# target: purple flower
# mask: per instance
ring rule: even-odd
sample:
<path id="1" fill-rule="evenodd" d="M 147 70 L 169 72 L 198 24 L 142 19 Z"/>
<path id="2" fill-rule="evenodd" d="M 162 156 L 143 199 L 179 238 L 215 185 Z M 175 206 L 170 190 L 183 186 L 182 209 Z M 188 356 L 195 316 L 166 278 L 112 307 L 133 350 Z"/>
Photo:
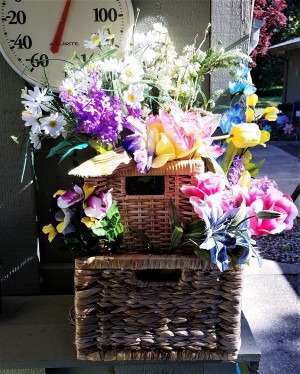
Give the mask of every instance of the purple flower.
<path id="1" fill-rule="evenodd" d="M 266 193 L 273 189 L 278 189 L 278 187 L 275 181 L 271 180 L 266 176 L 263 177 L 259 179 L 252 179 L 250 180 L 251 188 L 255 188 L 263 192 L 264 193 Z"/>
<path id="2" fill-rule="evenodd" d="M 233 160 L 232 165 L 229 170 L 228 177 L 229 183 L 232 185 L 236 185 L 238 182 L 241 176 L 241 175 L 246 169 L 244 162 L 244 157 L 242 156 L 235 156 Z"/>
<path id="3" fill-rule="evenodd" d="M 75 185 L 73 186 L 73 190 L 68 190 L 61 195 L 57 200 L 57 204 L 61 209 L 66 208 L 67 208 L 84 199 L 84 195 L 83 191 L 79 186 Z"/>
<path id="4" fill-rule="evenodd" d="M 88 206 L 84 209 L 85 214 L 89 217 L 93 217 L 100 220 L 105 216 L 112 203 L 112 196 L 110 192 L 110 190 L 106 193 L 101 192 L 100 197 L 92 196 L 88 199 Z"/>
<path id="5" fill-rule="evenodd" d="M 114 147 L 123 128 L 123 124 L 127 122 L 122 111 L 122 105 L 121 100 L 115 97 L 111 97 L 99 86 L 101 81 L 99 75 L 90 73 L 91 74 L 87 92 L 88 93 L 80 93 L 76 95 L 69 95 L 64 92 L 61 93 L 60 97 L 62 101 L 70 105 L 76 117 L 77 121 L 76 131 L 82 133 L 88 134 L 97 137 L 100 141 L 106 145 L 113 144 Z"/>

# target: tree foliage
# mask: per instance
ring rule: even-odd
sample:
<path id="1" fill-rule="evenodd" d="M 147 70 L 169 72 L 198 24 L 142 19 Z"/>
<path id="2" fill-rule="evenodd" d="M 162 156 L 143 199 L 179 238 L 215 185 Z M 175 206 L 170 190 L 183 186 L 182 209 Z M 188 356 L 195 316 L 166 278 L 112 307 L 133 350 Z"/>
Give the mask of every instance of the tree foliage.
<path id="1" fill-rule="evenodd" d="M 285 15 L 287 20 L 284 26 L 274 30 L 273 35 L 271 39 L 271 45 L 272 45 L 292 39 L 296 37 L 300 37 L 300 0 L 286 0 L 287 6 L 284 11 L 284 15 Z"/>
<path id="2" fill-rule="evenodd" d="M 254 62 L 251 74 L 253 82 L 257 87 L 260 96 L 263 96 L 265 91 L 267 96 L 278 96 L 278 89 L 273 88 L 283 86 L 284 65 L 284 61 L 277 58 L 267 53 L 268 47 L 300 36 L 300 0 L 280 0 L 275 3 L 274 0 L 255 0 L 255 11 L 254 16 L 258 18 L 264 18 L 270 8 L 270 13 L 276 11 L 280 22 L 273 24 L 274 14 L 270 14 L 266 19 L 265 24 L 261 30 L 259 43 L 252 55 Z M 282 14 L 286 20 L 282 26 L 283 19 Z M 281 10 L 284 4 L 284 10 Z M 279 3 L 280 7 L 276 7 Z M 267 36 L 266 34 L 266 30 L 268 30 Z"/>
<path id="3" fill-rule="evenodd" d="M 267 50 L 271 43 L 271 38 L 275 30 L 281 27 L 286 24 L 287 20 L 286 15 L 282 12 L 287 8 L 286 0 L 255 0 L 254 7 L 254 18 L 262 20 L 263 19 L 265 21 L 260 31 L 260 36 L 258 45 L 252 53 L 251 56 L 253 60 L 253 66 L 256 66 L 256 61 L 259 56 L 263 56 L 267 54 Z"/>

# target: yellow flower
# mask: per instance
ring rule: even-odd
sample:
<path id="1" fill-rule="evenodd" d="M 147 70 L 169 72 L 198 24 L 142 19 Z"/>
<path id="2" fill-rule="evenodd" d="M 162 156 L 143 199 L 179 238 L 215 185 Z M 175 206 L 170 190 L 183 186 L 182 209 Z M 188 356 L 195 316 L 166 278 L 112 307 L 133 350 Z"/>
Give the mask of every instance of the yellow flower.
<path id="1" fill-rule="evenodd" d="M 87 228 L 91 228 L 97 221 L 98 220 L 94 217 L 83 217 L 81 220 L 81 222 L 87 226 Z"/>
<path id="2" fill-rule="evenodd" d="M 57 232 L 53 225 L 52 224 L 48 224 L 50 225 L 47 225 L 42 228 L 42 232 L 47 235 L 48 233 L 48 241 L 51 243 L 53 239 L 54 239 L 57 234 Z"/>
<path id="3" fill-rule="evenodd" d="M 251 176 L 250 174 L 246 169 L 241 175 L 238 182 L 242 187 L 245 187 L 250 188 L 250 184 Z"/>
<path id="4" fill-rule="evenodd" d="M 255 113 L 253 109 L 249 108 L 248 107 L 245 114 L 246 116 L 246 122 L 248 123 L 252 123 L 254 121 L 255 117 Z"/>
<path id="5" fill-rule="evenodd" d="M 256 94 L 252 94 L 250 95 L 249 96 L 247 101 L 247 105 L 253 107 L 255 107 L 258 101 L 258 96 Z"/>
<path id="6" fill-rule="evenodd" d="M 53 197 L 62 195 L 67 191 L 65 190 L 59 189 L 61 190 L 56 191 L 53 196 Z"/>
<path id="7" fill-rule="evenodd" d="M 265 146 L 265 143 L 270 140 L 270 132 L 265 130 L 261 130 L 261 135 L 259 143 L 260 145 Z"/>
<path id="8" fill-rule="evenodd" d="M 232 127 L 231 134 L 231 138 L 232 142 L 236 148 L 246 148 L 255 146 L 260 143 L 261 136 L 261 132 L 257 124 L 253 123 L 240 123 L 242 124 L 235 125 Z"/>
<path id="9" fill-rule="evenodd" d="M 276 107 L 272 106 L 270 107 L 266 107 L 264 111 L 264 118 L 269 121 L 275 121 L 277 120 L 276 109 L 277 111 Z"/>
<path id="10" fill-rule="evenodd" d="M 83 187 L 84 197 L 83 206 L 85 209 L 87 205 L 87 201 L 90 196 L 91 196 L 94 191 L 96 187 L 97 186 L 89 186 L 88 184 L 84 184 Z"/>
<path id="11" fill-rule="evenodd" d="M 187 151 L 184 150 L 176 146 L 165 131 L 161 122 L 155 120 L 148 128 L 148 138 L 151 139 L 151 146 L 153 149 L 156 156 L 153 161 L 151 168 L 159 168 L 166 164 L 167 162 L 175 159 L 184 158 L 192 154 L 196 151 L 200 144 L 200 140 L 196 142 L 193 148 Z"/>

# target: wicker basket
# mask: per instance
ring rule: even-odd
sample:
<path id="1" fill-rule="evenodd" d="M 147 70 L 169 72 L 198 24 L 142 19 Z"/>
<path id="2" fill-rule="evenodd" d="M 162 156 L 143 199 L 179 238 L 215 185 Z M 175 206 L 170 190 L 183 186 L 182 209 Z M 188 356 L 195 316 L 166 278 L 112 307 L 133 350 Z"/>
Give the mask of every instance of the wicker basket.
<path id="1" fill-rule="evenodd" d="M 75 260 L 75 304 L 76 346 L 78 359 L 107 361 L 114 360 L 189 360 L 193 359 L 206 360 L 232 360 L 236 358 L 240 343 L 241 300 L 243 273 L 241 266 L 222 273 L 211 265 L 194 256 L 181 256 L 133 255 L 100 256 Z"/>
<path id="2" fill-rule="evenodd" d="M 143 231 L 151 241 L 152 245 L 163 250 L 168 249 L 170 245 L 171 231 L 169 220 L 169 200 L 172 198 L 182 220 L 189 219 L 196 216 L 190 203 L 188 198 L 180 191 L 180 187 L 185 184 L 191 184 L 194 172 L 200 173 L 204 173 L 204 162 L 199 159 L 197 160 L 175 161 L 169 162 L 164 166 L 158 169 L 152 169 L 146 174 L 141 174 L 137 171 L 135 162 L 133 161 L 126 165 L 123 164 L 115 170 L 109 175 L 90 178 L 85 178 L 85 183 L 98 186 L 99 190 L 108 189 L 112 188 L 113 199 L 117 201 L 121 217 L 121 221 L 124 226 L 124 239 L 122 243 L 122 248 L 128 250 L 140 250 L 142 246 L 141 239 L 131 228 Z M 162 191 L 156 194 L 156 189 L 152 195 L 140 193 L 129 194 L 128 189 L 128 182 L 132 178 L 151 178 L 154 177 L 161 177 L 163 186 Z"/>

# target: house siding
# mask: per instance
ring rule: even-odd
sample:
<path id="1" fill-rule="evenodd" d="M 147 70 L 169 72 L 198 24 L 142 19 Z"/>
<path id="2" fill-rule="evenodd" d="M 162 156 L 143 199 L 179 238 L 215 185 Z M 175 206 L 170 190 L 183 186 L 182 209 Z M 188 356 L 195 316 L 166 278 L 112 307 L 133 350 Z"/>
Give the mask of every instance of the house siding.
<path id="1" fill-rule="evenodd" d="M 299 87 L 300 83 L 300 48 L 289 51 L 287 51 L 286 54 L 287 65 L 285 94 L 286 96 L 285 101 L 293 103 L 293 102 L 300 101 L 300 91 Z"/>

